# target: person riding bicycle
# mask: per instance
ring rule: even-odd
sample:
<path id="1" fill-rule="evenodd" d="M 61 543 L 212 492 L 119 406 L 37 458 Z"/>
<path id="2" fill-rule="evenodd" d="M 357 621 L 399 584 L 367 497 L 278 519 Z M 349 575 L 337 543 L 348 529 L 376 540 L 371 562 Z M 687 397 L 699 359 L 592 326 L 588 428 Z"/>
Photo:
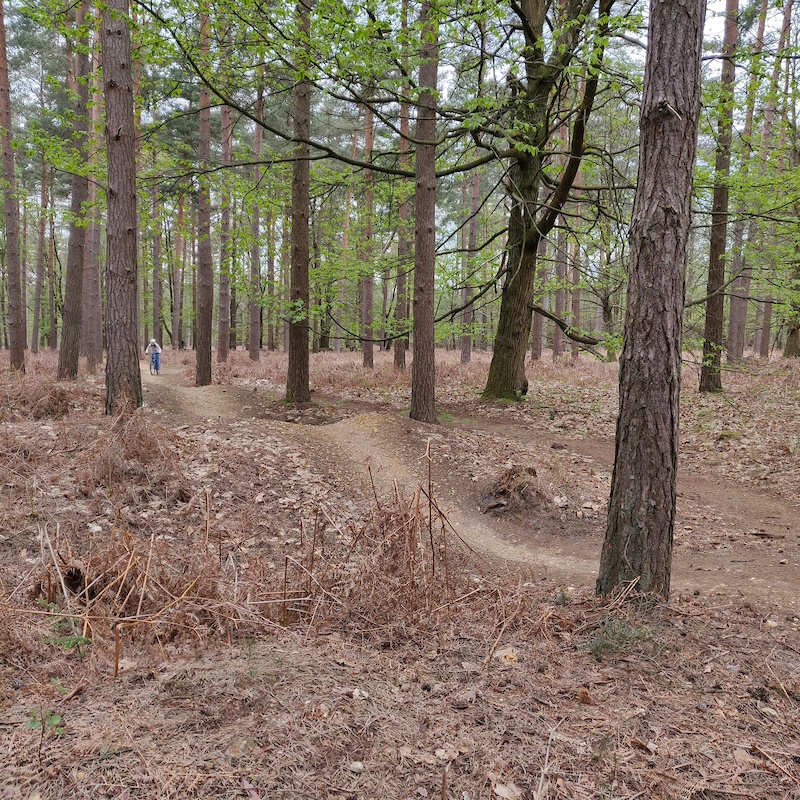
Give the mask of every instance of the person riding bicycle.
<path id="1" fill-rule="evenodd" d="M 145 350 L 145 354 L 150 355 L 153 366 L 157 374 L 160 372 L 160 358 L 162 350 L 155 339 L 151 339 Z"/>

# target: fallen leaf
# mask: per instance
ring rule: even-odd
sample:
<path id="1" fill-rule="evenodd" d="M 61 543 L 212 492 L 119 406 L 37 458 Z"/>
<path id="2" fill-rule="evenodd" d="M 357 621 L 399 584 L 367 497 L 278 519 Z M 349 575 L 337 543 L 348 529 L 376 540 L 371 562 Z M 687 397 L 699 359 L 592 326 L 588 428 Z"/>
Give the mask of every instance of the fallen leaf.
<path id="1" fill-rule="evenodd" d="M 333 693 L 356 699 L 366 699 L 370 696 L 367 692 L 355 687 L 337 687 L 333 689 Z"/>
<path id="2" fill-rule="evenodd" d="M 523 792 L 515 784 L 511 783 L 512 784 L 496 784 L 493 789 L 495 795 L 506 800 L 517 800 L 523 796 Z"/>
<path id="3" fill-rule="evenodd" d="M 247 793 L 249 800 L 262 800 L 261 796 L 258 792 L 254 784 L 245 779 L 242 779 L 242 787 Z"/>
<path id="4" fill-rule="evenodd" d="M 421 763 L 433 766 L 439 763 L 434 755 L 416 750 L 410 746 L 404 745 L 399 748 L 398 751 L 401 756 L 412 760 L 416 763 Z"/>
<path id="5" fill-rule="evenodd" d="M 777 719 L 780 715 L 778 711 L 763 703 L 757 700 L 757 707 L 758 711 L 769 718 L 773 719 Z"/>
<path id="6" fill-rule="evenodd" d="M 754 765 L 760 763 L 758 759 L 754 758 L 748 751 L 740 747 L 734 748 L 734 760 L 741 769 L 748 769 Z"/>
<path id="7" fill-rule="evenodd" d="M 442 761 L 451 761 L 458 757 L 459 753 L 458 749 L 451 745 L 445 745 L 447 746 L 435 750 L 435 754 L 438 759 Z"/>
<path id="8" fill-rule="evenodd" d="M 630 742 L 631 746 L 639 749 L 654 755 L 658 753 L 658 749 L 656 745 L 651 741 L 645 742 L 637 738 L 633 738 Z"/>

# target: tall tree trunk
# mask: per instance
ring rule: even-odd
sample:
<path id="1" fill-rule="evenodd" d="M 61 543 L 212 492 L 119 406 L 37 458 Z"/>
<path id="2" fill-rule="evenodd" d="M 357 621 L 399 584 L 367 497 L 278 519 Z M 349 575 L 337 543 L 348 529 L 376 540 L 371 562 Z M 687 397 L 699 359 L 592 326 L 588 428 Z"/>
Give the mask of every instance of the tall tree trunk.
<path id="1" fill-rule="evenodd" d="M 398 230 L 396 284 L 395 322 L 396 334 L 406 329 L 408 324 L 408 260 L 410 248 L 409 233 L 409 202 L 404 195 L 398 211 Z M 408 94 L 410 87 L 406 83 L 403 87 L 399 111 L 400 119 L 399 142 L 399 160 L 401 169 L 408 169 L 410 160 L 408 151 L 410 130 Z M 393 342 L 393 362 L 395 369 L 404 371 L 406 367 L 407 336 L 396 336 Z M 401 0 L 401 29 L 404 35 L 407 30 L 408 0 Z"/>
<path id="2" fill-rule="evenodd" d="M 745 216 L 747 209 L 744 203 L 738 203 L 733 230 L 733 243 L 731 265 L 731 274 L 735 277 L 731 290 L 727 344 L 727 358 L 732 364 L 742 360 L 745 347 L 747 314 L 752 270 L 744 252 L 744 244 Z M 745 120 L 741 136 L 742 146 L 737 173 L 743 180 L 747 178 L 753 148 L 752 142 L 757 91 L 760 83 L 760 66 L 764 40 L 765 26 L 769 0 L 761 0 L 761 4 L 757 32 L 751 51 L 752 60 L 746 98 Z"/>
<path id="3" fill-rule="evenodd" d="M 800 324 L 795 320 L 791 320 L 787 326 L 787 335 L 783 353 L 783 358 L 796 358 L 800 357 Z"/>
<path id="4" fill-rule="evenodd" d="M 555 293 L 554 309 L 556 316 L 563 319 L 566 307 L 566 291 L 565 287 L 567 275 L 567 247 L 563 216 L 561 216 L 556 241 L 556 251 L 555 262 L 556 278 L 558 286 Z M 564 332 L 556 325 L 553 334 L 552 355 L 555 362 L 564 352 Z"/>
<path id="5" fill-rule="evenodd" d="M 480 205 L 480 173 L 476 170 L 473 176 L 471 191 L 470 217 L 468 227 L 468 234 L 465 277 L 462 293 L 462 303 L 465 307 L 462 316 L 462 323 L 464 330 L 461 340 L 461 350 L 460 361 L 462 365 L 470 363 L 473 340 L 472 324 L 474 316 L 474 310 L 471 303 L 474 292 L 473 287 L 475 264 L 475 258 L 477 250 L 478 216 Z"/>
<path id="6" fill-rule="evenodd" d="M 310 187 L 309 141 L 311 125 L 311 82 L 304 77 L 296 81 L 294 92 L 294 159 L 292 178 L 292 235 L 289 343 L 289 358 L 286 388 L 286 402 L 291 403 L 301 403 L 310 401 L 309 367 L 309 273 L 310 251 L 309 231 Z M 311 24 L 311 0 L 297 0 L 296 8 L 299 37 L 299 61 L 307 65 L 309 56 Z"/>
<path id="7" fill-rule="evenodd" d="M 310 243 L 309 268 L 318 274 L 321 261 L 320 240 L 321 210 L 313 202 L 310 208 L 310 218 L 309 223 L 311 235 Z M 311 353 L 320 353 L 320 335 L 319 318 L 321 310 L 321 300 L 319 296 L 313 299 L 309 293 L 309 310 L 314 307 L 314 313 L 310 317 Z"/>
<path id="8" fill-rule="evenodd" d="M 4 253 L 1 249 L 0 252 L 0 330 L 2 334 L 1 348 L 9 350 L 8 323 L 7 303 L 8 297 L 7 291 L 8 285 Z"/>
<path id="9" fill-rule="evenodd" d="M 721 357 L 724 333 L 724 307 L 725 257 L 727 241 L 729 194 L 728 184 L 730 175 L 735 69 L 735 53 L 738 41 L 738 0 L 726 0 L 724 37 L 722 54 L 723 58 L 718 105 L 718 133 L 715 163 L 715 176 L 713 193 L 704 338 L 699 388 L 700 392 L 722 392 Z"/>
<path id="10" fill-rule="evenodd" d="M 28 253 L 28 244 L 27 240 L 28 232 L 28 207 L 27 203 L 23 205 L 23 210 L 21 224 L 21 245 L 20 268 L 21 317 L 21 324 L 23 333 L 24 349 L 28 347 L 27 339 L 28 323 L 28 267 L 27 263 Z"/>
<path id="11" fill-rule="evenodd" d="M 608 519 L 596 590 L 605 596 L 621 586 L 638 579 L 637 590 L 666 598 L 669 594 L 675 510 L 678 449 L 682 322 L 687 248 L 691 219 L 691 194 L 700 106 L 700 63 L 705 12 L 705 0 L 651 0 L 648 42 L 640 120 L 639 170 L 630 235 L 631 260 L 623 350 L 620 357 L 620 402 Z"/>
<path id="12" fill-rule="evenodd" d="M 0 0 L 0 146 L 2 162 L 6 248 L 6 255 L 8 282 L 8 330 L 11 368 L 17 371 L 25 373 L 25 345 L 26 333 L 23 323 L 22 305 L 23 301 L 20 243 L 20 222 L 19 205 L 16 193 L 15 162 L 12 141 L 12 127 L 8 63 L 6 41 L 6 29 L 3 2 Z"/>
<path id="13" fill-rule="evenodd" d="M 238 346 L 238 301 L 235 283 L 230 283 L 230 297 L 229 316 L 230 320 L 229 331 L 229 350 L 235 352 Z"/>
<path id="14" fill-rule="evenodd" d="M 581 277 L 579 265 L 579 249 L 577 245 L 573 243 L 572 248 L 572 258 L 571 281 L 573 288 L 571 291 L 571 316 L 570 325 L 576 329 L 580 329 L 581 325 L 581 290 L 580 285 Z M 577 359 L 580 352 L 580 343 L 574 340 L 571 343 L 571 355 L 572 359 Z"/>
<path id="15" fill-rule="evenodd" d="M 280 269 L 281 283 L 281 293 L 284 301 L 282 305 L 284 309 L 283 318 L 282 347 L 288 355 L 290 342 L 290 319 L 289 304 L 291 296 L 291 254 L 292 250 L 290 233 L 292 217 L 290 205 L 284 209 L 281 245 L 281 265 Z"/>
<path id="16" fill-rule="evenodd" d="M 344 314 L 346 295 L 346 269 L 344 265 L 340 270 L 338 281 L 338 302 L 336 314 L 337 323 L 337 332 L 334 347 L 335 352 L 341 352 L 342 335 L 342 326 Z M 345 193 L 344 207 L 342 223 L 342 231 L 340 252 L 343 258 L 348 258 L 350 243 L 349 239 L 351 224 L 352 194 L 352 186 L 348 183 Z M 351 159 L 355 160 L 358 152 L 359 131 L 357 129 L 352 132 Z M 359 296 L 358 303 L 360 308 L 361 300 L 361 287 L 359 282 Z"/>
<path id="17" fill-rule="evenodd" d="M 553 126 L 549 116 L 555 93 L 560 92 L 564 73 L 569 67 L 581 39 L 582 4 L 570 0 L 562 5 L 562 24 L 551 56 L 546 59 L 541 46 L 549 5 L 542 3 L 516 6 L 526 40 L 524 55 L 524 81 L 514 82 L 513 98 L 518 121 L 537 134 L 526 141 L 523 151 L 516 153 L 509 171 L 509 185 L 514 187 L 508 225 L 508 264 L 505 276 L 493 355 L 483 394 L 483 399 L 514 399 L 526 393 L 525 360 L 531 324 L 531 304 L 539 238 L 549 233 L 569 196 L 569 192 L 579 168 L 584 147 L 584 134 L 594 103 L 608 30 L 607 20 L 614 0 L 599 0 L 599 21 L 591 60 L 593 68 L 586 77 L 583 94 L 575 110 L 566 163 L 557 184 L 541 205 L 539 195 L 542 182 L 542 155 L 549 147 Z M 545 207 L 538 220 L 534 218 L 534 208 Z"/>
<path id="18" fill-rule="evenodd" d="M 277 242 L 276 221 L 274 213 L 270 206 L 267 213 L 268 246 L 267 259 L 267 349 L 273 352 L 276 348 L 276 322 L 275 297 L 280 295 L 280 291 L 276 291 L 276 254 Z M 261 328 L 263 341 L 263 314 Z"/>
<path id="19" fill-rule="evenodd" d="M 48 348 L 54 351 L 57 349 L 57 328 L 58 324 L 56 296 L 58 289 L 55 270 L 55 214 L 50 212 L 49 219 L 48 252 L 48 299 L 49 327 Z M 50 172 L 50 184 L 49 194 L 51 207 L 54 206 L 54 194 L 55 172 L 53 168 Z"/>
<path id="20" fill-rule="evenodd" d="M 57 374 L 58 380 L 74 380 L 78 374 L 83 303 L 83 277 L 86 241 L 86 228 L 83 218 L 89 193 L 89 182 L 88 177 L 82 168 L 72 175 L 71 206 L 66 280 L 62 324 L 62 335 Z M 75 30 L 76 47 L 72 59 L 73 78 L 70 82 L 75 93 L 72 145 L 76 162 L 83 165 L 87 157 L 87 144 L 89 127 L 88 108 L 90 61 L 88 41 L 89 27 L 87 23 L 88 1 L 82 0 L 76 7 Z"/>
<path id="21" fill-rule="evenodd" d="M 137 303 L 138 268 L 137 263 L 136 152 L 130 35 L 127 0 L 108 0 L 103 13 L 101 28 L 101 47 L 104 67 L 103 76 L 106 116 L 106 141 L 108 172 L 107 197 L 107 330 L 108 352 L 106 367 L 106 414 L 113 414 L 142 404 L 142 389 L 138 358 Z"/>
<path id="22" fill-rule="evenodd" d="M 47 180 L 47 163 L 43 157 L 41 162 L 40 215 L 38 225 L 35 292 L 34 297 L 34 307 L 31 343 L 31 353 L 37 353 L 39 348 L 40 328 L 42 305 L 42 296 L 45 268 L 45 246 L 48 205 Z"/>
<path id="23" fill-rule="evenodd" d="M 182 317 L 181 313 L 182 297 L 182 277 L 185 260 L 185 245 L 183 232 L 184 206 L 184 195 L 181 194 L 178 201 L 177 214 L 175 226 L 175 243 L 173 269 L 171 277 L 173 302 L 172 309 L 172 328 L 171 345 L 173 350 L 178 349 L 183 341 L 182 334 Z"/>
<path id="24" fill-rule="evenodd" d="M 372 170 L 364 169 L 364 205 L 362 233 L 362 276 L 360 282 L 362 354 L 362 366 L 368 370 L 374 368 L 374 329 L 373 325 L 374 287 L 374 278 L 372 232 L 372 219 L 374 199 L 374 191 L 372 185 Z M 368 104 L 365 108 L 364 130 L 365 134 L 364 160 L 367 164 L 371 161 L 374 138 L 374 115 Z"/>
<path id="25" fill-rule="evenodd" d="M 536 361 L 541 359 L 544 345 L 544 318 L 540 313 L 534 312 L 532 323 L 531 340 L 531 360 Z M 547 238 L 541 237 L 538 244 L 537 251 L 537 267 L 536 280 L 540 286 L 544 287 L 547 281 L 547 267 L 545 262 L 547 247 Z M 538 303 L 545 304 L 547 297 L 543 292 L 539 292 L 536 299 Z"/>
<path id="26" fill-rule="evenodd" d="M 213 261 L 211 234 L 211 212 L 210 179 L 207 171 L 210 164 L 211 114 L 209 89 L 202 84 L 199 99 L 199 126 L 198 157 L 201 173 L 198 179 L 199 187 L 197 193 L 197 301 L 196 330 L 196 386 L 210 385 L 212 380 L 212 339 L 214 288 Z M 209 61 L 209 17 L 207 11 L 200 15 L 201 37 L 201 56 L 204 63 Z"/>
<path id="27" fill-rule="evenodd" d="M 760 358 L 768 359 L 771 351 L 771 326 L 773 299 L 771 296 L 766 296 L 763 302 L 763 310 L 760 330 L 759 334 L 758 353 Z"/>
<path id="28" fill-rule="evenodd" d="M 189 315 L 191 322 L 191 333 L 192 347 L 196 352 L 198 344 L 198 246 L 197 238 L 198 230 L 198 203 L 194 202 L 191 209 L 190 230 L 190 243 L 191 252 L 190 256 L 191 264 L 191 285 L 192 289 L 191 298 L 191 309 Z M 197 197 L 195 193 L 195 202 Z"/>
<path id="29" fill-rule="evenodd" d="M 260 241 L 260 204 L 257 195 L 253 205 L 251 223 L 249 307 L 249 335 L 248 348 L 250 360 L 260 361 L 261 337 L 261 311 L 262 307 L 261 298 L 262 293 L 261 280 Z M 263 128 L 256 123 L 254 134 L 253 153 L 253 176 L 254 188 L 257 193 L 264 173 L 260 163 L 263 139 Z M 263 86 L 264 72 L 262 68 L 256 103 L 256 116 L 260 119 L 263 112 Z M 271 221 L 268 217 L 268 227 Z"/>
<path id="30" fill-rule="evenodd" d="M 611 363 L 617 361 L 617 354 L 613 344 L 615 332 L 614 327 L 613 300 L 611 295 L 607 295 L 602 298 L 602 312 L 603 332 L 607 335 L 606 354 L 605 361 Z"/>
<path id="31" fill-rule="evenodd" d="M 232 113 L 229 106 L 223 105 L 220 109 L 222 145 L 222 158 L 223 172 L 221 192 L 221 219 L 220 242 L 221 250 L 219 284 L 219 304 L 217 353 L 218 361 L 223 362 L 227 361 L 230 343 L 230 311 L 231 293 L 230 288 L 231 260 L 231 195 L 228 172 L 232 159 L 232 146 L 233 126 Z"/>
<path id="32" fill-rule="evenodd" d="M 161 346 L 163 338 L 162 307 L 162 246 L 161 215 L 158 200 L 157 186 L 153 185 L 151 192 L 153 235 L 152 246 L 153 271 L 152 276 L 152 313 L 153 337 Z"/>
<path id="33" fill-rule="evenodd" d="M 420 92 L 418 103 L 416 131 L 415 242 L 415 263 L 413 309 L 413 353 L 411 403 L 410 418 L 422 422 L 437 423 L 435 396 L 435 359 L 434 306 L 436 238 L 436 95 L 438 80 L 438 24 L 429 0 L 423 0 L 421 11 L 422 43 L 418 83 Z"/>
<path id="34" fill-rule="evenodd" d="M 93 374 L 102 363 L 103 349 L 103 336 L 101 262 L 101 214 L 98 205 L 98 180 L 90 180 L 87 203 L 89 217 L 86 239 L 83 284 L 83 301 L 81 335 L 81 352 L 86 357 L 88 370 Z M 102 100 L 99 51 L 99 42 L 95 42 L 94 57 L 92 68 L 92 108 L 90 113 L 89 154 L 89 174 L 94 177 L 100 174 L 101 167 L 102 129 L 101 120 Z"/>
<path id="35" fill-rule="evenodd" d="M 144 342 L 149 342 L 150 338 L 150 318 L 147 313 L 151 310 L 149 306 L 150 292 L 147 271 L 142 269 L 142 273 L 140 300 L 138 307 L 140 313 L 144 310 L 143 337 Z M 148 222 L 143 219 L 139 224 L 146 226 Z M 141 252 L 138 247 L 136 252 Z"/>

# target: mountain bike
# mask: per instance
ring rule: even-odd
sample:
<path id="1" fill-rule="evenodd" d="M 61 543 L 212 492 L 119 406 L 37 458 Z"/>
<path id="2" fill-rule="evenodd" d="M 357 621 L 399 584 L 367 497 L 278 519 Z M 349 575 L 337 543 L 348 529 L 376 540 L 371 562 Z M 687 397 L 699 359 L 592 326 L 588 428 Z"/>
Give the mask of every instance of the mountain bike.
<path id="1" fill-rule="evenodd" d="M 150 355 L 150 374 L 153 375 L 153 374 L 158 375 L 160 374 L 160 365 L 158 356 L 160 355 L 154 351 Z"/>

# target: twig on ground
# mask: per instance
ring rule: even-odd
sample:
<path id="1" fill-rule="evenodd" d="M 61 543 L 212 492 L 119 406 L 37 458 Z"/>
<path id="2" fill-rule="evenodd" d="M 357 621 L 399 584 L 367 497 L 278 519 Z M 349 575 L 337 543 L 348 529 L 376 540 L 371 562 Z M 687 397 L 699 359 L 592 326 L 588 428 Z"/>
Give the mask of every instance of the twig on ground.
<path id="1" fill-rule="evenodd" d="M 61 571 L 56 554 L 54 549 L 47 528 L 47 524 L 39 528 L 41 534 L 46 542 L 51 556 L 53 565 L 56 571 L 61 587 L 64 598 L 65 607 L 68 613 L 72 615 L 70 600 L 64 577 Z M 57 535 L 60 529 L 57 523 L 56 531 Z"/>
<path id="2" fill-rule="evenodd" d="M 794 783 L 800 787 L 800 779 L 799 779 L 785 768 L 764 750 L 755 744 L 752 744 L 750 749 L 752 753 L 761 755 L 763 757 L 771 763 Z"/>

